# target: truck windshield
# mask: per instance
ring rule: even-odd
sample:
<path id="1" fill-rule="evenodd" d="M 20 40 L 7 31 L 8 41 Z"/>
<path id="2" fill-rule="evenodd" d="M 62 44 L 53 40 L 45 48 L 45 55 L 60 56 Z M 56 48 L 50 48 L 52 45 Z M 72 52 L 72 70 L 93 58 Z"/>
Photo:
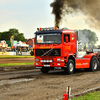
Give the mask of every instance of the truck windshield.
<path id="1" fill-rule="evenodd" d="M 36 42 L 35 40 L 36 44 L 49 44 L 47 43 L 52 44 L 57 44 L 55 43 L 60 44 L 62 43 L 62 34 L 60 33 L 48 33 L 42 34 L 44 33 L 40 34 L 37 34 L 36 37 Z"/>

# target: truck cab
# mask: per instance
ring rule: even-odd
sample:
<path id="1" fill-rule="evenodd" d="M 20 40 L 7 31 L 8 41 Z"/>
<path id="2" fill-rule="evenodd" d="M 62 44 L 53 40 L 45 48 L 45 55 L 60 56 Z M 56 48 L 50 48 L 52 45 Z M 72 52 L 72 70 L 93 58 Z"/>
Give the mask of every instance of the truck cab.
<path id="1" fill-rule="evenodd" d="M 35 67 L 40 69 L 42 71 L 40 72 L 46 73 L 50 70 L 57 69 L 64 69 L 65 73 L 70 74 L 72 74 L 74 71 L 76 67 L 76 69 L 83 68 L 89 68 L 90 66 L 90 61 L 92 56 L 90 55 L 91 56 L 86 56 L 80 59 L 77 58 L 77 53 L 78 41 L 77 43 L 78 38 L 77 38 L 78 36 L 77 31 L 71 30 L 69 30 L 65 28 L 59 29 L 56 27 L 54 28 L 38 28 L 36 32 L 35 33 L 35 45 L 34 49 L 35 63 L 34 62 Z M 81 66 L 85 65 L 84 66 L 84 67 Z"/>

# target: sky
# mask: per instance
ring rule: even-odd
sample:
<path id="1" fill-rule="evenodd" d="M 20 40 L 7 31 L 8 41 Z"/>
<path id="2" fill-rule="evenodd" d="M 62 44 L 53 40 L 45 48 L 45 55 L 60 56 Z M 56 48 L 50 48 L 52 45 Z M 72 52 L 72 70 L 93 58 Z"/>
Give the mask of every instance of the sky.
<path id="1" fill-rule="evenodd" d="M 20 33 L 24 33 L 25 38 L 33 38 L 33 35 L 35 31 L 36 31 L 38 27 L 47 27 L 51 26 L 50 27 L 54 26 L 54 16 L 50 13 L 52 12 L 52 8 L 50 7 L 50 3 L 54 0 L 0 0 L 0 32 L 7 31 L 11 28 L 15 28 L 19 30 Z"/>
<path id="2" fill-rule="evenodd" d="M 50 7 L 50 3 L 51 3 L 55 0 L 0 0 L 0 32 L 7 31 L 11 28 L 15 28 L 19 30 L 20 33 L 24 33 L 25 38 L 29 39 L 34 37 L 34 32 L 37 31 L 37 28 L 42 27 L 54 27 L 54 15 L 50 12 L 52 12 L 52 8 Z M 73 16 L 71 15 L 66 15 L 61 24 L 60 23 L 60 27 L 66 27 L 70 29 L 89 29 L 97 34 L 99 41 L 97 44 L 100 44 L 100 30 L 98 30 L 92 27 L 92 29 L 86 22 L 86 20 L 84 20 L 86 16 L 81 13 L 78 14 Z"/>

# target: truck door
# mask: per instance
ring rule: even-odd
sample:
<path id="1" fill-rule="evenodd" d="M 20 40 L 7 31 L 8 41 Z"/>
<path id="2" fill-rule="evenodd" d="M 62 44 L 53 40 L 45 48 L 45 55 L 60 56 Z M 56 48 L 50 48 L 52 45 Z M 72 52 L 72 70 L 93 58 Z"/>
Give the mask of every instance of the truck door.
<path id="1" fill-rule="evenodd" d="M 70 34 L 64 34 L 64 54 L 66 52 L 67 55 L 70 51 L 71 53 L 70 41 Z"/>

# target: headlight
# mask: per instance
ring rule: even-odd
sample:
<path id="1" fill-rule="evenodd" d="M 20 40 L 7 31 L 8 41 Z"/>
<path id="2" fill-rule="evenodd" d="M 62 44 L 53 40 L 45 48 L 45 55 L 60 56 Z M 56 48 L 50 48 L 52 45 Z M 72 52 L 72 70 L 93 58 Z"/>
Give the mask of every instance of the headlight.
<path id="1" fill-rule="evenodd" d="M 42 59 L 40 62 L 44 62 Z"/>
<path id="2" fill-rule="evenodd" d="M 64 61 L 64 58 L 57 58 L 57 61 Z"/>
<path id="3" fill-rule="evenodd" d="M 57 63 L 57 65 L 60 65 L 60 63 Z"/>
<path id="4" fill-rule="evenodd" d="M 38 63 L 35 64 L 38 65 Z"/>
<path id="5" fill-rule="evenodd" d="M 61 59 L 59 58 L 57 58 L 57 61 L 61 61 Z"/>
<path id="6" fill-rule="evenodd" d="M 50 60 L 50 62 L 53 62 L 53 60 Z"/>
<path id="7" fill-rule="evenodd" d="M 38 57 L 37 59 L 36 57 L 35 61 L 39 61 Z"/>

